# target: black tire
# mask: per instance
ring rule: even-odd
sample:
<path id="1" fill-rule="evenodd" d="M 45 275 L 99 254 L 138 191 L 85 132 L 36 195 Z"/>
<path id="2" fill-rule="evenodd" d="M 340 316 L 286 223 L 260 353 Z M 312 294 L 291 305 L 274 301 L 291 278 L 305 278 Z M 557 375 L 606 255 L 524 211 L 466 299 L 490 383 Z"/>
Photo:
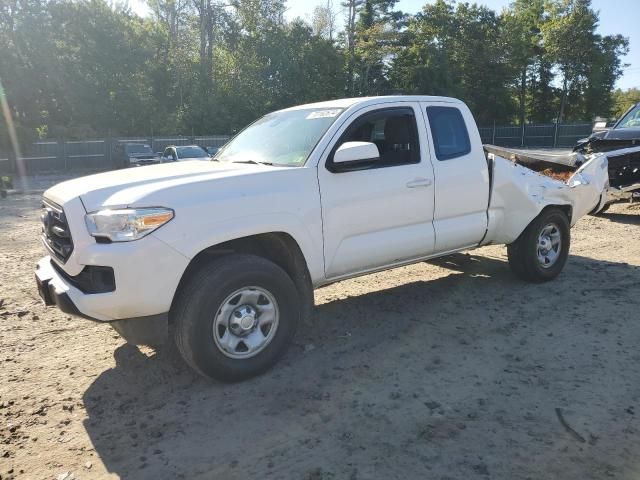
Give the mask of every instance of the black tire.
<path id="1" fill-rule="evenodd" d="M 539 283 L 551 280 L 558 276 L 564 267 L 567 260 L 570 246 L 570 227 L 569 220 L 565 212 L 557 208 L 548 208 L 532 221 L 514 243 L 507 246 L 508 258 L 511 269 L 518 277 L 526 281 Z M 544 228 L 550 225 L 555 225 L 560 236 L 560 247 L 554 262 L 545 267 L 538 258 L 538 239 Z"/>
<path id="2" fill-rule="evenodd" d="M 301 316 L 300 303 L 297 290 L 292 280 L 282 268 L 259 256 L 232 254 L 220 257 L 206 264 L 185 282 L 171 311 L 171 317 L 175 324 L 175 339 L 177 347 L 183 358 L 194 370 L 207 377 L 227 382 L 239 381 L 260 374 L 273 366 L 286 350 L 294 335 Z M 214 322 L 229 296 L 240 289 L 256 287 L 264 290 L 271 294 L 277 304 L 278 318 L 277 327 L 269 343 L 253 356 L 248 358 L 230 358 L 222 349 L 214 338 Z"/>

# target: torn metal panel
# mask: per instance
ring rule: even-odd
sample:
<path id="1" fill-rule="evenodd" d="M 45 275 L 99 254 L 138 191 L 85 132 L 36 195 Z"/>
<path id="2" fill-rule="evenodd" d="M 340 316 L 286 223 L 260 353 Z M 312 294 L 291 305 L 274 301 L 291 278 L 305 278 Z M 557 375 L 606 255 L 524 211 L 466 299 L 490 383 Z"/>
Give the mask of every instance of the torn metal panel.
<path id="1" fill-rule="evenodd" d="M 579 152 L 564 152 L 560 153 L 548 151 L 506 148 L 493 145 L 484 145 L 485 151 L 492 153 L 501 157 L 529 167 L 535 167 L 534 170 L 538 171 L 538 168 L 563 168 L 569 171 L 574 171 L 584 160 L 583 155 Z"/>
<path id="2" fill-rule="evenodd" d="M 640 145 L 640 138 L 618 139 L 620 138 L 606 138 L 592 137 L 579 144 L 573 149 L 574 152 L 584 154 L 600 153 L 605 152 L 635 147 Z"/>
<path id="3" fill-rule="evenodd" d="M 640 139 L 621 140 L 617 139 L 592 139 L 587 142 L 578 146 L 570 153 L 558 153 L 541 151 L 503 148 L 485 144 L 486 151 L 525 166 L 544 175 L 561 181 L 568 182 L 572 174 L 589 162 L 602 157 L 606 158 L 608 163 L 608 185 L 600 203 L 594 212 L 598 212 L 608 204 L 625 199 L 640 198 Z"/>
<path id="4" fill-rule="evenodd" d="M 607 156 L 600 155 L 584 162 L 565 182 L 549 177 L 493 153 L 487 155 L 492 173 L 492 189 L 488 215 L 488 230 L 485 243 L 513 243 L 529 224 L 545 207 L 553 205 L 571 207 L 571 225 L 575 224 L 577 220 L 599 206 L 608 181 L 607 166 Z"/>

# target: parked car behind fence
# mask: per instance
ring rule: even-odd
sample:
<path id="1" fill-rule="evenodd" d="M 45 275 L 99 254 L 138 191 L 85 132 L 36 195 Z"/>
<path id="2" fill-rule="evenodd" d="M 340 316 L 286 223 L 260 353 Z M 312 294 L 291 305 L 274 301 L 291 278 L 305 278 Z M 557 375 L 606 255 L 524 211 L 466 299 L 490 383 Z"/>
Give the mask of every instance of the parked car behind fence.
<path id="1" fill-rule="evenodd" d="M 163 151 L 168 145 L 206 145 L 222 147 L 230 137 L 226 135 L 213 134 L 202 136 L 181 136 L 112 138 L 77 140 L 49 139 L 21 145 L 20 161 L 27 174 L 33 174 L 49 172 L 109 170 L 122 167 L 113 154 L 116 145 L 126 143 L 139 143 L 149 145 L 154 153 Z M 15 153 L 7 150 L 0 150 L 0 173 L 17 173 Z"/>

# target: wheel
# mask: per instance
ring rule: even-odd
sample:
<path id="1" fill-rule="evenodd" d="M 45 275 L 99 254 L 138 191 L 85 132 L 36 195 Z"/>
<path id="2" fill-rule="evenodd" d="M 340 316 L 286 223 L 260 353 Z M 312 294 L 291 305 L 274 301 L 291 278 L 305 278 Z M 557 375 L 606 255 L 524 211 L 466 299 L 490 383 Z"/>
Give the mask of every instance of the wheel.
<path id="1" fill-rule="evenodd" d="M 545 210 L 531 222 L 518 239 L 507 247 L 509 263 L 513 272 L 522 279 L 533 282 L 543 282 L 551 280 L 558 276 L 567 261 L 570 245 L 570 227 L 568 217 L 562 210 L 555 208 L 550 208 Z"/>
<path id="2" fill-rule="evenodd" d="M 178 349 L 187 363 L 198 372 L 207 377 L 223 381 L 238 381 L 260 374 L 272 366 L 285 351 L 294 336 L 301 314 L 298 293 L 293 281 L 280 267 L 265 259 L 257 256 L 232 254 L 221 257 L 207 264 L 189 278 L 183 286 L 171 313 L 172 319 L 175 323 L 175 338 Z"/>

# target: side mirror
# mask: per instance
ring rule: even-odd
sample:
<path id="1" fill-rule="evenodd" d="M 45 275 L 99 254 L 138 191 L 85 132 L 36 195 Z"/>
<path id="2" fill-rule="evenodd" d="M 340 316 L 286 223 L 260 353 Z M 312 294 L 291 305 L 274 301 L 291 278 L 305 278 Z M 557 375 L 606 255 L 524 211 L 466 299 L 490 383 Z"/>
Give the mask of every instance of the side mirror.
<path id="1" fill-rule="evenodd" d="M 333 157 L 333 167 L 332 171 L 338 172 L 343 171 L 357 170 L 366 168 L 380 159 L 378 147 L 373 143 L 369 142 L 357 142 L 346 142 L 337 149 Z"/>

